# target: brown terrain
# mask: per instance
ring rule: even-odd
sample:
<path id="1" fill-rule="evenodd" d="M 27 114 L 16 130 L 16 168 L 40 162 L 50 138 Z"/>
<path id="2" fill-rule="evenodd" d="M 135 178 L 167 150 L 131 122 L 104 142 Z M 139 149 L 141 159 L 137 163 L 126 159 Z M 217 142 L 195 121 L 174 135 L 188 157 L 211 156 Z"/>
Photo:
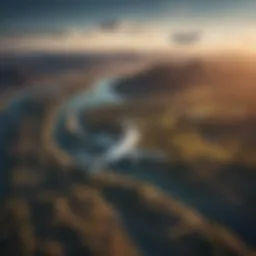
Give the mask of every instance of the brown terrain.
<path id="1" fill-rule="evenodd" d="M 187 147 L 188 141 L 193 139 L 192 153 L 195 158 L 199 157 L 200 152 L 196 153 L 196 144 L 201 144 L 212 149 L 223 153 L 223 161 L 231 161 L 235 160 L 224 156 L 226 151 L 237 151 L 237 155 L 241 154 L 239 161 L 254 166 L 255 162 L 253 157 L 256 138 L 254 131 L 256 120 L 256 107 L 255 102 L 256 88 L 255 84 L 256 74 L 254 67 L 255 60 L 228 59 L 224 60 L 213 59 L 211 60 L 200 60 L 177 63 L 167 63 L 155 66 L 137 74 L 129 76 L 117 83 L 116 88 L 123 95 L 132 100 L 121 107 L 111 106 L 98 109 L 85 114 L 90 120 L 111 119 L 127 117 L 136 119 L 142 126 L 146 144 L 150 138 L 157 140 L 152 143 L 154 147 L 160 142 L 159 133 L 164 134 L 166 143 L 174 143 L 181 147 Z"/>
<path id="2" fill-rule="evenodd" d="M 165 194 L 162 190 L 147 182 L 137 181 L 110 171 L 97 175 L 90 175 L 70 163 L 66 165 L 62 153 L 50 139 L 51 125 L 57 105 L 85 86 L 96 80 L 96 76 L 114 73 L 110 66 L 108 71 L 104 70 L 100 72 L 93 69 L 88 73 L 53 78 L 58 81 L 65 80 L 67 84 L 61 95 L 37 99 L 29 108 L 34 110 L 25 114 L 20 125 L 13 130 L 7 153 L 10 160 L 7 181 L 7 194 L 1 205 L 0 224 L 0 256 L 32 255 L 53 256 L 77 256 L 81 255 L 104 256 L 130 256 L 149 255 L 149 250 L 159 256 L 172 255 L 254 256 L 254 248 L 229 229 L 209 219 L 174 196 Z M 131 67 L 127 67 L 123 73 L 131 74 L 117 85 L 117 91 L 132 98 L 132 102 L 120 108 L 113 106 L 87 113 L 85 117 L 93 122 L 107 122 L 129 118 L 136 121 L 143 134 L 141 147 L 165 150 L 169 155 L 171 164 L 183 164 L 189 167 L 181 179 L 197 185 L 199 180 L 207 189 L 226 198 L 229 204 L 236 197 L 241 207 L 248 207 L 249 211 L 256 212 L 254 205 L 255 193 L 249 189 L 255 185 L 255 165 L 256 139 L 254 134 L 256 107 L 254 102 L 256 89 L 254 83 L 256 76 L 252 61 L 198 61 L 176 64 L 162 64 L 132 76 Z M 178 174 L 167 173 L 170 180 Z M 127 216 L 129 223 L 122 219 L 123 214 Z M 233 165 L 240 168 L 226 168 Z M 148 248 L 142 247 L 146 243 Z"/>

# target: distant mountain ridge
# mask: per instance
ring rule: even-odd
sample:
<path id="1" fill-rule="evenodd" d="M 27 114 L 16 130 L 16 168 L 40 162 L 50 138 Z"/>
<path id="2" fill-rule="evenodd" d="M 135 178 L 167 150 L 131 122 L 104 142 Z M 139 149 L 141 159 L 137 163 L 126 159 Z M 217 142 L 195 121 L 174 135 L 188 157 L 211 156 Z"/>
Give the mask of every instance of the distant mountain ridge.
<path id="1" fill-rule="evenodd" d="M 203 76 L 204 72 L 204 67 L 202 62 L 195 60 L 188 62 L 184 64 L 171 63 L 165 64 L 167 63 L 160 64 L 140 73 L 122 80 L 116 84 L 116 89 L 119 93 L 124 94 L 128 96 L 141 96 L 153 94 L 163 93 L 167 92 L 174 93 L 181 90 L 200 82 Z"/>

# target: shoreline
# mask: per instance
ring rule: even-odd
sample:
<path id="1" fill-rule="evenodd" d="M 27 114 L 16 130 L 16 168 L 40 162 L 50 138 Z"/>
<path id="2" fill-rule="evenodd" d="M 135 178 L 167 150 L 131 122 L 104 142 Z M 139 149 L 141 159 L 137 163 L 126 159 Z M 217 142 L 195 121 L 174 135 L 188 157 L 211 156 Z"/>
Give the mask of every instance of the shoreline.
<path id="1" fill-rule="evenodd" d="M 56 160 L 61 164 L 65 166 L 70 166 L 74 165 L 74 160 L 65 151 L 58 147 L 56 143 L 53 140 L 52 135 L 54 130 L 55 120 L 58 113 L 63 104 L 81 91 L 87 90 L 93 87 L 96 83 L 96 82 L 100 80 L 106 76 L 111 77 L 115 77 L 115 76 L 119 77 L 125 75 L 130 75 L 137 71 L 145 69 L 151 63 L 144 62 L 140 63 L 135 68 L 134 65 L 128 64 L 127 67 L 125 66 L 114 72 L 114 66 L 112 70 L 97 70 L 96 68 L 86 76 L 89 80 L 86 85 L 80 86 L 76 89 L 73 90 L 71 94 L 68 94 L 48 108 L 48 112 L 43 123 L 44 126 L 43 131 L 43 146 L 47 151 L 51 153 Z M 72 84 L 72 81 L 68 82 Z M 71 85 L 68 86 L 71 87 Z"/>

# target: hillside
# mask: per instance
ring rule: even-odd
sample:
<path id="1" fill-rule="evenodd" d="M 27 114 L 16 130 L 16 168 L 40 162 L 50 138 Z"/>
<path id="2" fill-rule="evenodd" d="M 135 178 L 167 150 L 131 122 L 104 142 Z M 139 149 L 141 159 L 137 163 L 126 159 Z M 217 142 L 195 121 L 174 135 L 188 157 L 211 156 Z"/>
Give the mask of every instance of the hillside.
<path id="1" fill-rule="evenodd" d="M 125 119 L 134 120 L 143 135 L 140 144 L 141 148 L 162 150 L 168 154 L 168 163 L 157 163 L 146 161 L 132 163 L 124 161 L 110 166 L 98 175 L 89 175 L 86 168 L 79 168 L 56 143 L 52 138 L 51 129 L 55 117 L 55 113 L 61 103 L 93 83 L 107 73 L 94 72 L 83 74 L 67 81 L 67 86 L 61 88 L 61 94 L 52 94 L 47 97 L 40 97 L 27 102 L 19 108 L 21 119 L 17 125 L 13 126 L 9 118 L 3 119 L 6 125 L 2 132 L 1 151 L 4 167 L 1 173 L 2 188 L 1 193 L 0 235 L 1 255 L 22 255 L 63 256 L 84 255 L 99 256 L 178 255 L 190 255 L 252 256 L 255 248 L 255 168 L 255 138 L 254 131 L 255 123 L 254 94 L 249 92 L 253 87 L 254 70 L 251 66 L 242 65 L 241 69 L 235 68 L 238 63 L 209 61 L 189 63 L 175 67 L 166 63 L 125 76 L 129 79 L 144 76 L 153 70 L 162 70 L 154 72 L 155 79 L 163 83 L 159 91 L 151 83 L 152 89 L 148 93 L 145 86 L 136 98 L 136 86 L 129 92 L 125 92 L 132 100 L 121 106 L 110 106 L 84 113 L 84 118 L 96 131 L 107 130 L 111 133 L 119 133 L 112 126 Z M 238 99 L 245 112 L 236 109 Z M 181 81 L 178 86 L 164 82 L 168 81 Z M 224 72 L 225 79 L 215 75 Z M 158 76 L 166 74 L 162 81 Z M 170 69 L 175 71 L 169 76 Z"/>

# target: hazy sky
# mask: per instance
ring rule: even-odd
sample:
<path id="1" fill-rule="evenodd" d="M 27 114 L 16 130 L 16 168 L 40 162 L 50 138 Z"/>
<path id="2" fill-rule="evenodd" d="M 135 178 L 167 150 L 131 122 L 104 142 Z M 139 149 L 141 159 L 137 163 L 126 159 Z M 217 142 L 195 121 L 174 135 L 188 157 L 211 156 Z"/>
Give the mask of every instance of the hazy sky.
<path id="1" fill-rule="evenodd" d="M 196 22 L 200 21 L 211 22 L 225 20 L 256 21 L 256 0 L 2 0 L 0 6 L 1 27 L 6 31 L 17 28 L 22 27 L 51 27 L 55 29 L 69 27 L 82 27 L 105 19 L 114 18 L 118 18 L 144 20 L 158 20 L 166 22 Z"/>
<path id="2" fill-rule="evenodd" d="M 16 49 L 21 50 L 63 49 L 61 50 L 72 49 L 81 50 L 103 48 L 137 48 L 159 48 L 164 49 L 170 47 L 169 37 L 172 31 L 187 28 L 193 28 L 201 30 L 204 38 L 201 43 L 213 46 L 224 44 L 228 46 L 255 49 L 256 37 L 255 27 L 256 23 L 256 0 L 158 0 L 3 0 L 0 4 L 0 51 Z M 123 31 L 118 30 L 112 35 L 97 30 L 101 22 L 115 18 L 135 23 L 134 28 L 141 28 L 140 32 L 124 34 Z M 15 40 L 9 36 L 16 36 Z M 63 36 L 64 31 L 65 38 L 57 36 Z"/>

